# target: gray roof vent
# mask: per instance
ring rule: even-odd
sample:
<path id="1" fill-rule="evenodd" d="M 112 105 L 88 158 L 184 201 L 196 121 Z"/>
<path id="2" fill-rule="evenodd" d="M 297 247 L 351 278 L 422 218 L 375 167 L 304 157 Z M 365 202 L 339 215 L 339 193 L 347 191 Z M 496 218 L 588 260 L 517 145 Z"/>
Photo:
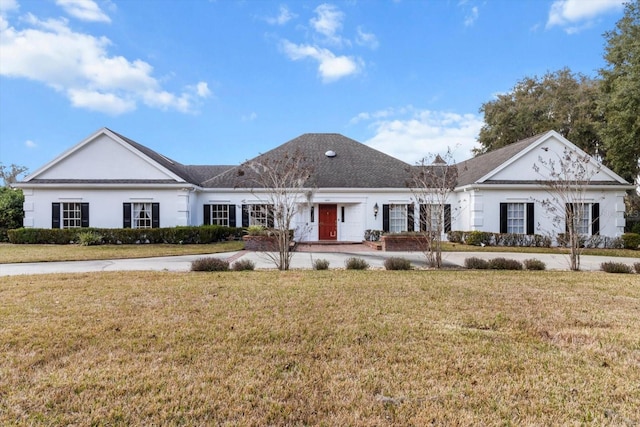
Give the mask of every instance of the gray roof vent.
<path id="1" fill-rule="evenodd" d="M 328 150 L 330 151 L 325 152 L 325 155 L 330 158 L 332 158 L 336 156 L 336 152 L 332 150 Z"/>

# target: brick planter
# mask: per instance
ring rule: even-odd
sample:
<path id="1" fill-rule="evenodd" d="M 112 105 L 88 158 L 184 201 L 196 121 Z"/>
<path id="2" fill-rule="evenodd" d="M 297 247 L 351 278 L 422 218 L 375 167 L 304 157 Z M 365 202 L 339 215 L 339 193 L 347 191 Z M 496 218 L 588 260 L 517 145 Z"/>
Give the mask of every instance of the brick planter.
<path id="1" fill-rule="evenodd" d="M 245 246 L 245 250 L 258 251 L 266 251 L 270 252 L 278 250 L 278 247 L 276 237 L 272 236 L 259 235 L 255 236 L 251 235 L 244 235 L 243 239 Z"/>
<path id="2" fill-rule="evenodd" d="M 426 237 L 419 235 L 383 235 L 380 239 L 382 246 L 382 250 L 390 252 L 397 251 L 424 251 L 427 245 Z"/>

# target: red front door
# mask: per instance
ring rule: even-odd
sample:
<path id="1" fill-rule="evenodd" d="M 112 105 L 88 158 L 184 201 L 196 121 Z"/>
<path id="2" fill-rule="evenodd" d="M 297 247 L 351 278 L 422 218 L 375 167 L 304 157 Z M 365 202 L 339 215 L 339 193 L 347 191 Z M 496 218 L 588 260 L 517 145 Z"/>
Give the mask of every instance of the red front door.
<path id="1" fill-rule="evenodd" d="M 337 205 L 333 204 L 319 204 L 319 240 L 337 240 Z"/>

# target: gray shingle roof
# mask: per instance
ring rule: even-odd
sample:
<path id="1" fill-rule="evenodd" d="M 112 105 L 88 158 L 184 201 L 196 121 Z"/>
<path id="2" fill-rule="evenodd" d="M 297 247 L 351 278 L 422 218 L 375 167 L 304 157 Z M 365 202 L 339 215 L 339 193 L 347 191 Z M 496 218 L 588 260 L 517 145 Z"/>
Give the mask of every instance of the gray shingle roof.
<path id="1" fill-rule="evenodd" d="M 153 160 L 180 177 L 186 181 L 193 184 L 199 185 L 203 182 L 233 167 L 234 166 L 214 165 L 184 165 L 157 152 L 133 140 L 110 129 L 107 129 L 116 135 L 124 141 Z"/>
<path id="2" fill-rule="evenodd" d="M 410 166 L 404 162 L 342 135 L 333 133 L 311 133 L 304 134 L 277 147 L 249 161 L 259 161 L 264 158 L 277 158 L 286 154 L 303 153 L 305 157 L 313 166 L 314 173 L 310 180 L 317 188 L 405 188 Z M 202 183 L 203 187 L 214 188 L 233 188 L 241 184 L 238 173 L 242 166 L 238 166 Z M 335 157 L 330 157 L 326 155 L 329 150 L 335 152 Z"/>

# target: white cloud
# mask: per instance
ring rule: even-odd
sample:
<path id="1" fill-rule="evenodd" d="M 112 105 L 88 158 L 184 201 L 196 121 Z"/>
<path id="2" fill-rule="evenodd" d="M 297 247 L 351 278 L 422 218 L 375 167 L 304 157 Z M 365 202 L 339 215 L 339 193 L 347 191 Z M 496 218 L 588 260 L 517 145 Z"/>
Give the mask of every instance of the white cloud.
<path id="1" fill-rule="evenodd" d="M 103 12 L 97 4 L 92 0 L 56 0 L 56 3 L 64 9 L 66 13 L 80 20 L 94 22 L 106 22 L 110 24 L 111 20 L 107 14 Z"/>
<path id="2" fill-rule="evenodd" d="M 4 16 L 7 12 L 18 10 L 19 6 L 16 0 L 0 0 L 0 16 Z"/>
<path id="3" fill-rule="evenodd" d="M 255 112 L 251 112 L 251 113 L 247 115 L 243 115 L 241 118 L 242 121 L 245 122 L 253 121 L 257 118 L 257 114 Z"/>
<path id="4" fill-rule="evenodd" d="M 109 55 L 108 48 L 112 45 L 108 38 L 77 32 L 71 29 L 66 19 L 51 19 L 43 21 L 28 13 L 22 21 L 29 27 L 20 30 L 14 29 L 6 20 L 0 28 L 0 44 L 3 65 L 0 69 L 1 75 L 16 78 L 25 78 L 43 83 L 66 95 L 74 106 L 115 115 L 135 110 L 139 101 L 153 108 L 191 112 L 197 104 L 198 100 L 210 96 L 210 90 L 205 82 L 200 82 L 193 86 L 187 86 L 179 95 L 163 90 L 158 79 L 153 76 L 153 67 L 148 63 L 138 59 L 131 61 L 121 56 Z"/>
<path id="5" fill-rule="evenodd" d="M 547 28 L 555 26 L 564 27 L 565 31 L 570 34 L 578 32 L 593 25 L 594 21 L 601 15 L 614 11 L 621 10 L 626 0 L 555 0 L 551 6 L 547 23 Z"/>
<path id="6" fill-rule="evenodd" d="M 331 82 L 350 75 L 356 74 L 360 71 L 362 64 L 360 60 L 356 58 L 345 56 L 337 56 L 329 50 L 315 46 L 302 44 L 298 45 L 287 40 L 283 40 L 281 46 L 284 52 L 293 61 L 309 58 L 316 60 L 318 63 L 318 71 L 324 83 Z"/>
<path id="7" fill-rule="evenodd" d="M 329 4 L 322 4 L 315 9 L 316 17 L 310 19 L 311 26 L 319 33 L 325 36 L 325 42 L 339 46 L 342 45 L 343 41 L 342 37 L 336 33 L 342 30 L 342 22 L 344 18 L 344 13 L 339 10 L 336 6 Z"/>
<path id="8" fill-rule="evenodd" d="M 379 43 L 375 34 L 371 33 L 367 33 L 359 26 L 357 29 L 356 43 L 362 46 L 366 46 L 374 50 L 378 48 Z"/>
<path id="9" fill-rule="evenodd" d="M 283 25 L 292 19 L 296 18 L 298 16 L 291 12 L 285 5 L 281 5 L 280 7 L 278 16 L 274 17 L 269 17 L 265 18 L 266 22 L 272 25 Z"/>
<path id="10" fill-rule="evenodd" d="M 37 148 L 37 144 L 31 140 L 26 140 L 25 142 L 25 146 L 30 149 L 32 149 Z"/>
<path id="11" fill-rule="evenodd" d="M 464 24 L 465 26 L 469 26 L 473 25 L 478 18 L 479 14 L 478 8 L 477 6 L 473 6 L 468 12 L 465 18 Z"/>
<path id="12" fill-rule="evenodd" d="M 210 96 L 211 92 L 206 82 L 199 82 L 196 86 L 196 92 L 199 97 L 205 98 Z"/>
<path id="13" fill-rule="evenodd" d="M 370 126 L 374 129 L 375 135 L 364 143 L 370 146 L 409 163 L 414 164 L 423 158 L 435 154 L 446 155 L 447 149 L 451 149 L 457 162 L 470 158 L 472 148 L 477 146 L 476 140 L 483 123 L 482 119 L 478 116 L 473 114 L 462 114 L 425 110 L 418 110 L 411 106 L 398 109 L 388 109 L 370 113 L 362 113 L 351 120 L 356 122 L 369 119 L 373 120 Z"/>

